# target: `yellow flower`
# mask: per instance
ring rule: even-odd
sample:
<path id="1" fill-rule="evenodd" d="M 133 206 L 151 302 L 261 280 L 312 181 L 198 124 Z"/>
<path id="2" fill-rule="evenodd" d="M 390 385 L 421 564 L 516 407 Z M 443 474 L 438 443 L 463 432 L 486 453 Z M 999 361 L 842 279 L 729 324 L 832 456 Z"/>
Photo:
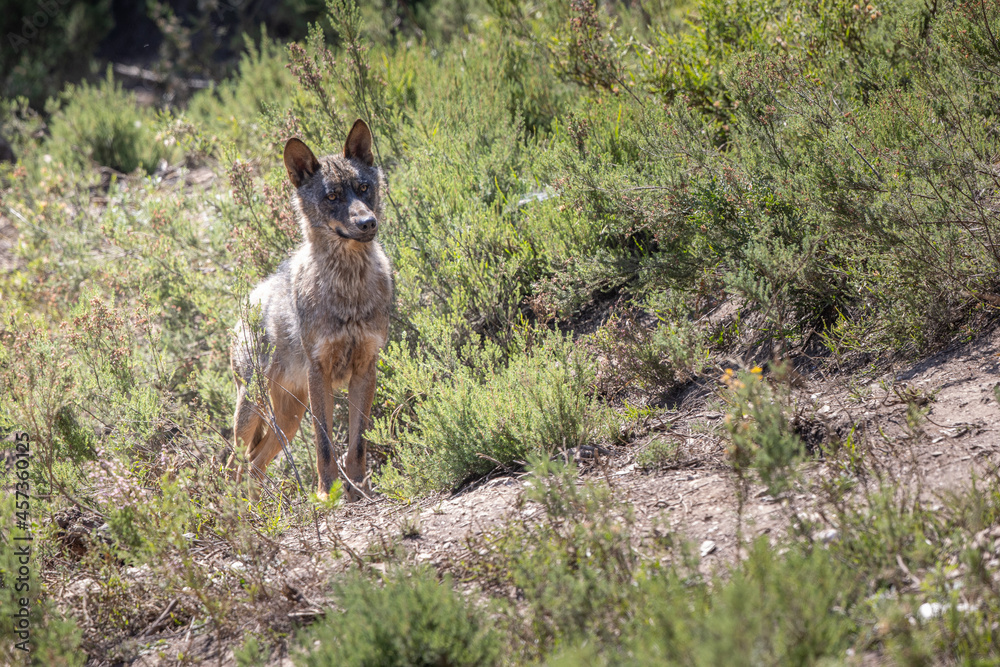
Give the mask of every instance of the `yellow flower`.
<path id="1" fill-rule="evenodd" d="M 750 372 L 754 374 L 758 374 L 762 372 L 762 368 L 758 366 L 753 367 Z"/>

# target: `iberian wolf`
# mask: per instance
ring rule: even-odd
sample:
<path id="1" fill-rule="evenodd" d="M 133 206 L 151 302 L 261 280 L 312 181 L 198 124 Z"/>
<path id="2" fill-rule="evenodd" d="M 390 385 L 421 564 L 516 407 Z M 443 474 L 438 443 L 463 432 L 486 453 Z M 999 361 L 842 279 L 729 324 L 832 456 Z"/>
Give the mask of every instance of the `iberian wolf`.
<path id="1" fill-rule="evenodd" d="M 310 409 L 315 430 L 319 497 L 325 498 L 340 473 L 341 460 L 331 439 L 334 393 L 347 386 L 349 423 L 343 479 L 349 500 L 357 500 L 366 493 L 366 446 L 363 435 L 368 424 L 375 390 L 377 354 L 387 341 L 393 287 L 389 261 L 375 237 L 383 214 L 384 176 L 374 162 L 371 131 L 360 118 L 349 132 L 342 155 L 331 155 L 318 159 L 300 139 L 289 139 L 284 149 L 284 163 L 295 190 L 291 202 L 305 239 L 295 253 L 250 293 L 250 307 L 259 305 L 263 331 L 255 331 L 245 319 L 236 328 L 230 358 L 238 389 L 234 422 L 235 449 L 244 445 L 252 476 L 262 478 L 271 459 L 295 436 L 306 407 Z M 248 388 L 258 379 L 263 383 L 261 393 L 270 406 L 256 404 Z"/>

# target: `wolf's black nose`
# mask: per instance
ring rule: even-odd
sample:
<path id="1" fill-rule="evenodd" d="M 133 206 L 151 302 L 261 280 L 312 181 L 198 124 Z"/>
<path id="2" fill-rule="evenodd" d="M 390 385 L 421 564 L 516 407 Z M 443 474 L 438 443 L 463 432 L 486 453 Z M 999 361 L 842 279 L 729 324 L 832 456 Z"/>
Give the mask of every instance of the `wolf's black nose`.
<path id="1" fill-rule="evenodd" d="M 366 233 L 375 230 L 377 225 L 377 220 L 374 215 L 370 215 L 362 219 L 357 222 L 357 226 L 359 230 Z"/>

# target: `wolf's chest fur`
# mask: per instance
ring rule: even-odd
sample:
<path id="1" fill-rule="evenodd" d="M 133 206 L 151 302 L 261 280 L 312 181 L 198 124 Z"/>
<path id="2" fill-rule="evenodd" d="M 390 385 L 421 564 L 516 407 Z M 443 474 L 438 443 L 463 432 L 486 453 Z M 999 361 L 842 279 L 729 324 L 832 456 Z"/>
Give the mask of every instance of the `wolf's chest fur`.
<path id="1" fill-rule="evenodd" d="M 360 249 L 329 254 L 318 253 L 308 244 L 304 245 L 292 260 L 291 272 L 293 305 L 298 321 L 303 354 L 308 362 L 319 365 L 336 385 L 347 381 L 354 370 L 368 364 L 386 342 L 391 302 L 391 275 L 387 258 L 378 242 L 372 242 Z"/>

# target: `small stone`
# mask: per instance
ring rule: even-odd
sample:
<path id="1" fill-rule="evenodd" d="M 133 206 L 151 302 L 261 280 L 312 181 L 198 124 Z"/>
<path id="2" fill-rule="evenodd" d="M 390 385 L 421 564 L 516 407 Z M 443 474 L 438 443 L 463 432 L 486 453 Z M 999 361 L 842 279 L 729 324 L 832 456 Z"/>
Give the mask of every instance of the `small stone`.
<path id="1" fill-rule="evenodd" d="M 715 542 L 711 540 L 706 540 L 700 544 L 700 554 L 702 558 L 703 558 L 713 553 L 717 550 L 717 546 Z"/>
<path id="2" fill-rule="evenodd" d="M 975 534 L 972 543 L 973 548 L 980 549 L 985 549 L 987 545 L 987 541 L 989 538 L 989 530 L 982 530 Z"/>
<path id="3" fill-rule="evenodd" d="M 838 539 L 839 535 L 839 531 L 833 527 L 815 532 L 812 536 L 813 540 L 824 544 L 828 544 Z"/>
<path id="4" fill-rule="evenodd" d="M 927 620 L 940 615 L 944 609 L 944 605 L 935 601 L 934 603 L 925 603 L 920 606 L 918 612 L 922 619 Z"/>
<path id="5" fill-rule="evenodd" d="M 796 515 L 799 520 L 804 523 L 808 523 L 817 524 L 822 522 L 822 517 L 818 513 L 811 511 L 803 511 Z M 800 499 L 805 499 L 805 496 L 799 496 Z"/>

